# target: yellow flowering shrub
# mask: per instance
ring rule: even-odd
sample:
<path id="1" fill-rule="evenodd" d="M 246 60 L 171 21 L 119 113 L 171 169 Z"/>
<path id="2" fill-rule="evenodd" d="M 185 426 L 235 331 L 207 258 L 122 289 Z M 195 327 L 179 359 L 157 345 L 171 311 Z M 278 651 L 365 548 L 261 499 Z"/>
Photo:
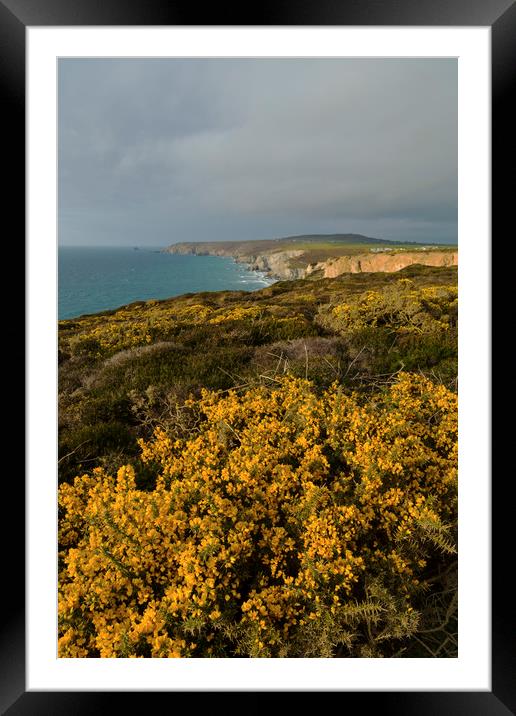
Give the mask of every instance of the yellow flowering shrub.
<path id="1" fill-rule="evenodd" d="M 87 354 L 93 358 L 103 358 L 122 350 L 150 344 L 157 341 L 175 337 L 183 330 L 201 329 L 206 326 L 220 326 L 223 330 L 238 322 L 251 326 L 262 321 L 265 331 L 271 328 L 271 321 L 274 321 L 274 329 L 280 334 L 286 330 L 310 333 L 310 326 L 305 317 L 285 308 L 272 305 L 262 306 L 244 303 L 217 308 L 200 303 L 184 304 L 180 298 L 162 303 L 152 301 L 120 309 L 106 315 L 100 314 L 60 321 L 60 348 L 73 354 Z"/>
<path id="2" fill-rule="evenodd" d="M 371 397 L 348 394 L 336 385 L 319 394 L 307 380 L 284 378 L 274 390 L 263 387 L 220 394 L 204 390 L 200 399 L 187 401 L 184 409 L 192 415 L 192 431 L 182 434 L 156 429 L 152 440 L 140 442 L 143 461 L 156 469 L 156 482 L 151 490 L 139 489 L 132 465 L 123 465 L 115 477 L 98 468 L 60 487 L 59 655 L 65 657 L 207 657 L 390 656 L 419 626 L 421 601 L 438 569 L 454 551 L 453 531 L 457 510 L 457 395 L 419 375 L 401 374 L 388 389 Z"/>
<path id="3" fill-rule="evenodd" d="M 456 325 L 458 299 L 457 286 L 451 285 L 418 287 L 411 279 L 404 278 L 380 290 L 369 290 L 355 296 L 349 297 L 345 302 L 323 308 L 319 318 L 320 323 L 326 327 L 342 332 L 364 328 L 384 326 L 405 333 L 421 333 L 436 330 L 448 330 Z"/>
<path id="4" fill-rule="evenodd" d="M 192 304 L 184 305 L 178 302 L 170 307 L 161 305 L 155 299 L 144 304 L 119 309 L 108 315 L 93 315 L 60 322 L 60 327 L 64 334 L 63 343 L 76 353 L 85 352 L 93 353 L 96 357 L 136 346 L 149 344 L 158 338 L 166 337 L 182 326 L 196 325 L 205 322 L 213 311 L 211 307 L 201 304 Z M 70 337 L 65 336 L 67 328 L 70 332 Z"/>

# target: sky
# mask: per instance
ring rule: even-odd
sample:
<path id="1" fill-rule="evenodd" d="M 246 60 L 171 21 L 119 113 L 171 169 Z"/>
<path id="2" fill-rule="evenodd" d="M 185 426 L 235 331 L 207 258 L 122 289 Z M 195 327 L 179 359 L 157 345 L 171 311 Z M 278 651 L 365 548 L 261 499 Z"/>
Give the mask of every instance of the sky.
<path id="1" fill-rule="evenodd" d="M 58 63 L 58 236 L 60 245 L 163 246 L 182 241 L 255 240 L 310 233 L 359 233 L 376 238 L 405 241 L 457 243 L 457 61 L 453 59 L 190 59 L 170 58 L 126 59 L 66 58 Z"/>

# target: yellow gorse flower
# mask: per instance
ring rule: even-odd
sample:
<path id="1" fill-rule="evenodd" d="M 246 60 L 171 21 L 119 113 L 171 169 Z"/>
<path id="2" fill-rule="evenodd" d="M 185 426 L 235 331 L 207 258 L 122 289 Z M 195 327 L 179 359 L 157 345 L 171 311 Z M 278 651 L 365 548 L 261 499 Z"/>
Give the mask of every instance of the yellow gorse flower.
<path id="1" fill-rule="evenodd" d="M 321 394 L 306 380 L 286 378 L 273 390 L 262 387 L 222 395 L 207 391 L 188 404 L 199 416 L 197 430 L 186 438 L 157 429 L 151 441 L 140 441 L 143 460 L 160 468 L 154 489 L 141 490 L 133 466 L 123 464 L 114 477 L 100 468 L 60 487 L 59 655 L 65 657 L 296 656 L 310 654 L 311 635 L 325 633 L 344 640 L 358 637 L 350 619 L 356 604 L 367 594 L 372 576 L 380 579 L 393 598 L 402 598 L 405 622 L 415 619 L 413 602 L 436 548 L 421 532 L 454 522 L 457 502 L 457 400 L 455 394 L 419 376 L 402 373 L 391 387 L 369 399 L 344 392 L 336 385 Z"/>

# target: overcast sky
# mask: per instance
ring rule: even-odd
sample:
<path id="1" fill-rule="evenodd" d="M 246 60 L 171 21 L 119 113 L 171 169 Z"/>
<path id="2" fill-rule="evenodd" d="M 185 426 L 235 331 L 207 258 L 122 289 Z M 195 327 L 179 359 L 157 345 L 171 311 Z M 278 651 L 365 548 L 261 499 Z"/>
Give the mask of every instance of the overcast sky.
<path id="1" fill-rule="evenodd" d="M 307 233 L 353 232 L 384 239 L 449 242 L 457 241 L 457 62 L 452 59 L 63 59 L 59 61 L 58 125 L 59 145 L 59 242 L 64 245 L 136 245 L 163 246 L 179 241 L 260 239 Z"/>

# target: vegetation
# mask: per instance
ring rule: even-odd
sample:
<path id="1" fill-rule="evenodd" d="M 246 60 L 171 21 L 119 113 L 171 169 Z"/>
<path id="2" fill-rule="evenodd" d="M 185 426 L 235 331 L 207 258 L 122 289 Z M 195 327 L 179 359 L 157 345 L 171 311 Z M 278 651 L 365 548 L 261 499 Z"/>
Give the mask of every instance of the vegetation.
<path id="1" fill-rule="evenodd" d="M 208 293 L 134 304 L 121 309 L 59 322 L 60 597 L 60 656 L 296 657 L 456 656 L 457 377 L 457 305 L 456 268 L 410 267 L 396 274 L 352 274 L 334 279 L 277 283 L 261 291 Z"/>

